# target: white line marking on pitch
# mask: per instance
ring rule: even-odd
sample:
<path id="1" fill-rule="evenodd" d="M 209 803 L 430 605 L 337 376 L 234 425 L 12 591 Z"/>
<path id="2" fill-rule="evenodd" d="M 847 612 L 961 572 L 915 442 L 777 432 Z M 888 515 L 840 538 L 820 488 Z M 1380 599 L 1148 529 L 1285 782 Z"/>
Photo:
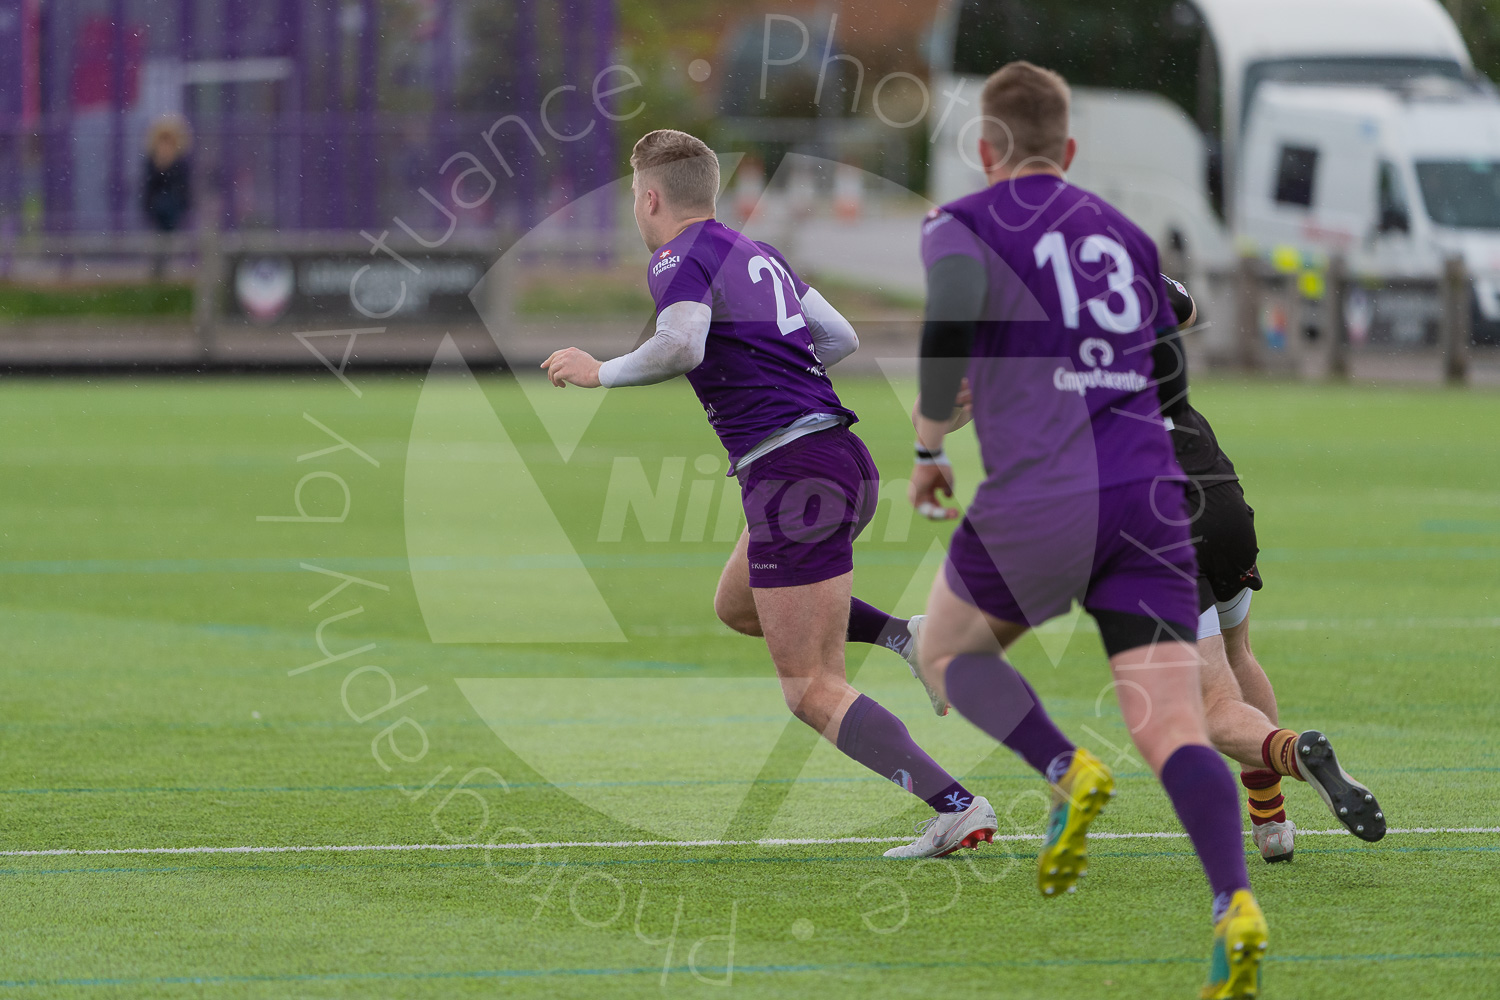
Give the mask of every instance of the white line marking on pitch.
<path id="1" fill-rule="evenodd" d="M 0 850 L 0 856 L 11 857 L 139 855 L 244 854 L 343 852 L 400 852 L 488 850 L 529 850 L 573 848 L 710 847 L 741 846 L 810 846 L 844 844 L 875 844 L 905 842 L 908 837 L 844 837 L 840 838 L 778 838 L 754 840 L 719 840 L 557 841 L 552 842 L 364 845 L 208 846 L 84 849 Z M 1461 828 L 1390 828 L 1387 834 L 1500 834 L 1500 827 L 1465 827 Z M 1185 832 L 1096 833 L 1088 835 L 1095 840 L 1168 839 L 1186 838 Z M 1346 836 L 1350 833 L 1344 829 L 1312 830 L 1297 829 L 1298 836 Z M 1038 841 L 1042 835 L 1024 834 L 996 835 L 995 841 Z"/>

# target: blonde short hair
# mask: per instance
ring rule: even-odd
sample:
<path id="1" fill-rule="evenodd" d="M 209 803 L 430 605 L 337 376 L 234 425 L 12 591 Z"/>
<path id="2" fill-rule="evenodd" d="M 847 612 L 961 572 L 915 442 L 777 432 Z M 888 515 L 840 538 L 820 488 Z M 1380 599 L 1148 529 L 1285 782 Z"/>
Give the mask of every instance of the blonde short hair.
<path id="1" fill-rule="evenodd" d="M 713 210 L 719 189 L 720 174 L 717 156 L 704 142 L 687 133 L 667 128 L 646 133 L 635 145 L 629 161 L 636 174 L 646 174 L 655 182 L 667 202 L 677 209 Z"/>
<path id="2" fill-rule="evenodd" d="M 1069 128 L 1070 89 L 1065 79 L 1059 74 L 1026 61 L 1016 61 L 1005 65 L 988 77 L 981 92 L 981 110 L 984 117 L 982 134 L 995 149 L 1008 155 L 1015 162 L 1034 157 L 1048 159 L 1060 165 L 1064 157 Z"/>

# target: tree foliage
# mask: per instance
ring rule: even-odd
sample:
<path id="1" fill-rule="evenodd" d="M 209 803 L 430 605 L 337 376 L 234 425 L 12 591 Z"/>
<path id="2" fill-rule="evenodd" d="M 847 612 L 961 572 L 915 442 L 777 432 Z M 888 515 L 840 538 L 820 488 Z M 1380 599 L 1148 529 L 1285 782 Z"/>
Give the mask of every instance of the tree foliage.
<path id="1" fill-rule="evenodd" d="M 1492 80 L 1500 79 L 1500 0 L 1447 0 L 1446 6 L 1453 17 L 1470 51 L 1476 70 Z"/>

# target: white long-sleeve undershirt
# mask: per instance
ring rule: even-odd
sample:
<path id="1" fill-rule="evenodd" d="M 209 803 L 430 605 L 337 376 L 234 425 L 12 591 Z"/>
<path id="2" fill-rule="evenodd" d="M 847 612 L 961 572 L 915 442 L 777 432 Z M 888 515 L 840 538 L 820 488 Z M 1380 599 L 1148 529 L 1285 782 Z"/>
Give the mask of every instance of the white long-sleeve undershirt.
<path id="1" fill-rule="evenodd" d="M 598 373 L 602 387 L 649 385 L 667 380 L 690 371 L 701 363 L 705 355 L 707 339 L 712 317 L 711 306 L 700 302 L 682 301 L 669 305 L 658 314 L 655 334 L 632 353 L 604 362 Z"/>
<path id="2" fill-rule="evenodd" d="M 686 373 L 697 367 L 704 358 L 712 316 L 712 309 L 705 303 L 685 301 L 668 305 L 658 316 L 654 335 L 632 353 L 602 363 L 599 372 L 600 384 L 606 387 L 636 386 L 658 383 Z M 858 338 L 851 324 L 813 288 L 799 300 L 818 359 L 827 367 L 835 364 L 853 353 L 858 347 Z"/>
<path id="3" fill-rule="evenodd" d="M 857 334 L 849 321 L 814 288 L 809 288 L 800 300 L 818 358 L 825 366 L 832 366 L 852 354 L 859 346 Z"/>

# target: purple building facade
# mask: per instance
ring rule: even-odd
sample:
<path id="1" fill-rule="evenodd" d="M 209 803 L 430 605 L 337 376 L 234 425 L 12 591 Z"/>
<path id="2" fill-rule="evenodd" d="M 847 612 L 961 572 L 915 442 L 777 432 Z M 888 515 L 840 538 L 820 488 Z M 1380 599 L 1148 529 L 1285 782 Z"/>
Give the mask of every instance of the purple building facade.
<path id="1" fill-rule="evenodd" d="M 191 124 L 194 212 L 215 211 L 225 229 L 345 230 L 385 225 L 397 214 L 419 232 L 444 231 L 449 218 L 422 193 L 424 189 L 468 227 L 533 223 L 556 204 L 619 175 L 615 122 L 591 100 L 601 73 L 609 78 L 615 29 L 612 0 L 0 0 L 0 236 L 29 228 L 86 233 L 145 228 L 141 201 L 148 126 L 161 115 L 180 114 Z M 451 181 L 473 163 L 454 155 L 467 151 L 495 178 L 494 192 L 476 205 L 487 184 L 483 173 L 472 173 L 455 195 Z"/>

